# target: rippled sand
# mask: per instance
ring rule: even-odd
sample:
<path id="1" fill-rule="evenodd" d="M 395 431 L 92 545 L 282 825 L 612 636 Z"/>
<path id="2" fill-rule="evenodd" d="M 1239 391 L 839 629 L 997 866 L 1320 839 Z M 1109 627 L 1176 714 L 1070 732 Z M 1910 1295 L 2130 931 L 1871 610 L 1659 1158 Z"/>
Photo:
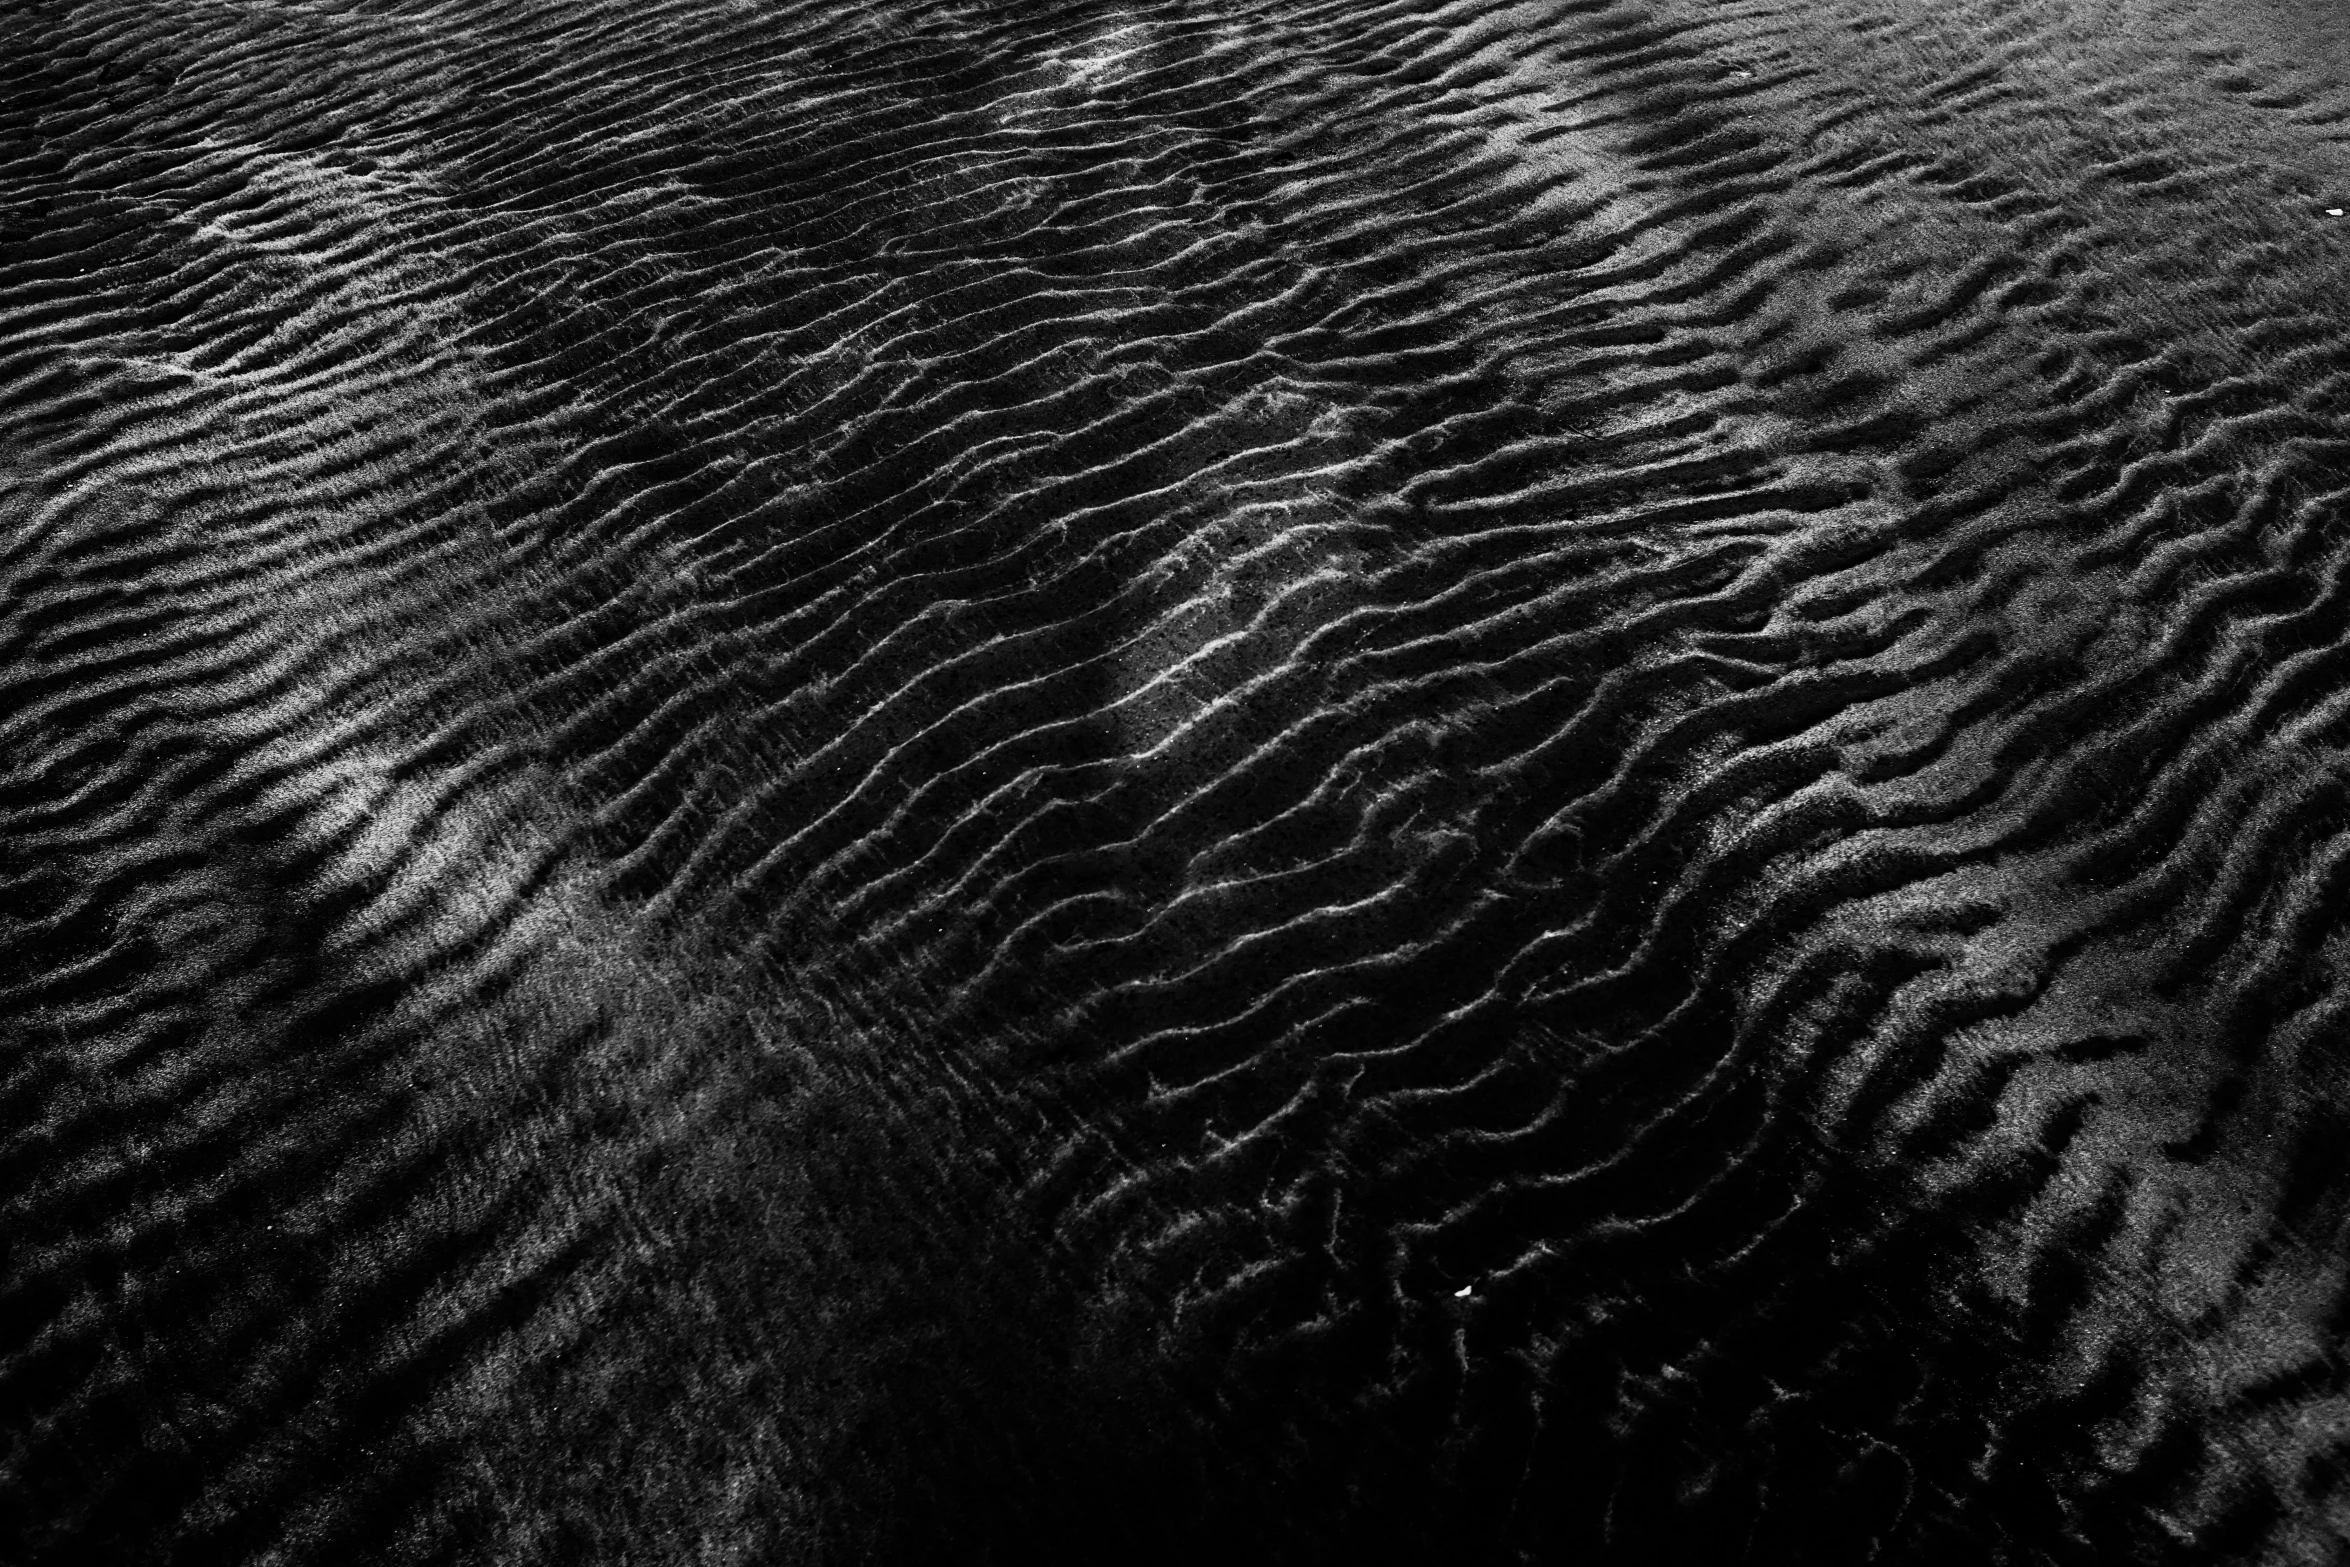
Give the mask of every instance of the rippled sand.
<path id="1" fill-rule="evenodd" d="M 1566 0 L 1553 4 L 97 4 L 0 10 L 0 1556 L 27 1563 L 2339 1562 L 2350 1534 L 2350 330 L 2350 50 L 2329 7 L 2299 0 Z"/>

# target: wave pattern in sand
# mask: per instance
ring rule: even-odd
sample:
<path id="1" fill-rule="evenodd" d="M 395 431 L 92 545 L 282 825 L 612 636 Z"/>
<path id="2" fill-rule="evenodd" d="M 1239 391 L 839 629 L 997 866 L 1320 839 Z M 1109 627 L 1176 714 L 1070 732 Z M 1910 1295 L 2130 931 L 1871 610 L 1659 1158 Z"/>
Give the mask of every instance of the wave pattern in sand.
<path id="1" fill-rule="evenodd" d="M 1825 0 L 1273 5 L 96 4 L 0 14 L 0 1504 L 12 1561 L 2336 1561 L 2350 1508 L 2350 1122 L 2339 1045 L 2349 1013 L 2350 351 L 2332 208 L 2350 204 L 2350 68 L 2311 7 Z"/>

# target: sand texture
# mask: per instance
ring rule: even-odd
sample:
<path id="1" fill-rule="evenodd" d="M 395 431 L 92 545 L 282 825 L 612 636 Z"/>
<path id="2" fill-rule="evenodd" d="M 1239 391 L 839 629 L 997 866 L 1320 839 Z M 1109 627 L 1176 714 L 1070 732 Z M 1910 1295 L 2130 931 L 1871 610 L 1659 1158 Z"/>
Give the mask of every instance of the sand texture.
<path id="1" fill-rule="evenodd" d="M 2350 18 L 2317 0 L 952 0 L 0 0 L 0 1564 L 682 1565 L 2350 1563 Z"/>

